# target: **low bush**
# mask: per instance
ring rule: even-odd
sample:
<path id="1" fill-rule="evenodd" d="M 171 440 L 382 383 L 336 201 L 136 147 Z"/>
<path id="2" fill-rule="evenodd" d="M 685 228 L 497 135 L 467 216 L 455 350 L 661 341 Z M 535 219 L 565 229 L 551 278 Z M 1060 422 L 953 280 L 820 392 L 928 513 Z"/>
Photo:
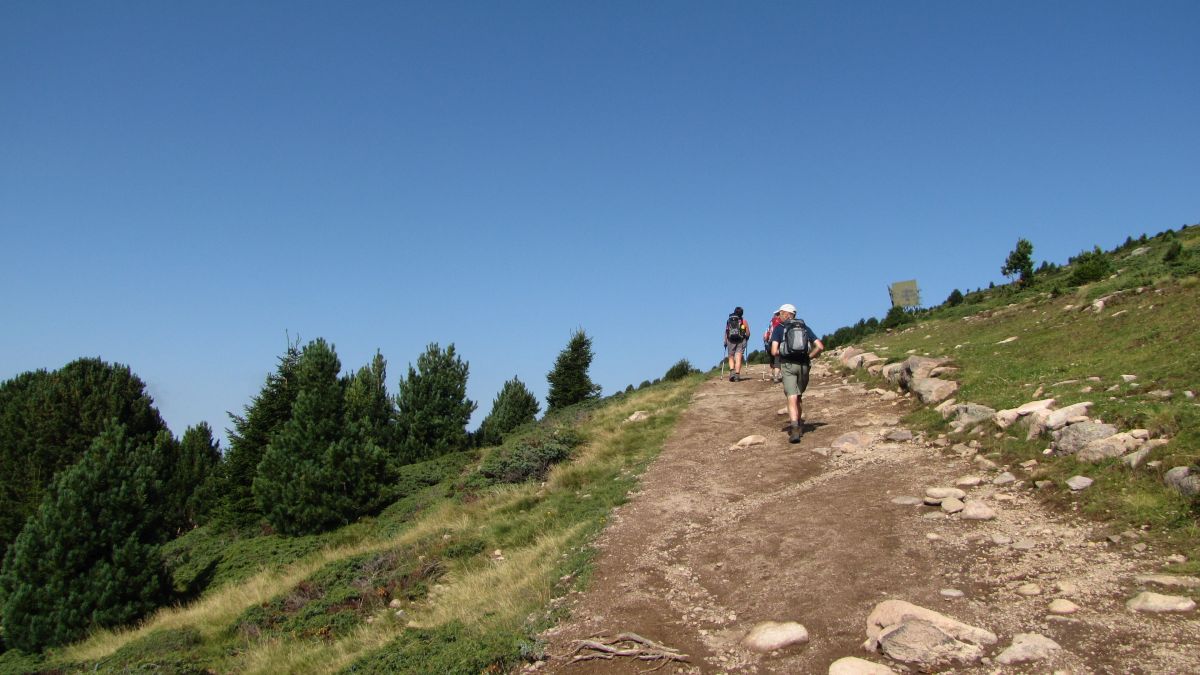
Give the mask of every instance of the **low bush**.
<path id="1" fill-rule="evenodd" d="M 675 381 L 681 379 L 694 372 L 698 372 L 687 359 L 681 359 L 668 369 L 662 379 L 665 381 Z"/>
<path id="2" fill-rule="evenodd" d="M 481 486 L 504 483 L 518 483 L 530 480 L 543 480 L 552 466 L 569 458 L 574 447 L 580 444 L 582 438 L 572 429 L 564 427 L 548 431 L 539 430 L 493 450 L 481 463 L 477 475 L 482 481 L 474 481 Z"/>

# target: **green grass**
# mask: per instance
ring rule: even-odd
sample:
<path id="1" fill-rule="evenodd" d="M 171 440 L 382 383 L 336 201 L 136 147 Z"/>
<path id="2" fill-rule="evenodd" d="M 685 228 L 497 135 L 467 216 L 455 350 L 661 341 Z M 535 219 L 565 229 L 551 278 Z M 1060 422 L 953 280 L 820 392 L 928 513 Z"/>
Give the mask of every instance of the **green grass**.
<path id="1" fill-rule="evenodd" d="M 168 549 L 177 586 L 201 589 L 188 606 L 164 610 L 131 631 L 100 631 L 88 641 L 38 656 L 9 653 L 0 658 L 0 672 L 131 672 L 135 671 L 268 673 L 349 672 L 501 672 L 540 655 L 536 635 L 559 617 L 551 600 L 584 583 L 590 574 L 591 540 L 603 527 L 612 508 L 624 502 L 648 463 L 655 457 L 703 376 L 694 375 L 555 414 L 506 443 L 508 450 L 545 448 L 549 439 L 568 447 L 567 456 L 552 448 L 556 464 L 541 455 L 517 458 L 535 470 L 505 474 L 511 479 L 474 480 L 499 448 L 407 467 L 396 488 L 397 501 L 376 516 L 324 535 L 290 538 L 271 535 L 235 538 L 199 529 L 179 539 Z M 624 418 L 639 408 L 654 413 L 647 421 L 627 425 Z"/>
<path id="2" fill-rule="evenodd" d="M 868 336 L 858 345 L 895 361 L 911 353 L 952 357 L 960 387 L 955 398 L 999 409 L 1011 408 L 1036 398 L 1055 398 L 1061 406 L 1083 401 L 1093 402 L 1090 414 L 1124 430 L 1143 428 L 1172 442 L 1154 451 L 1146 461 L 1161 461 L 1161 466 L 1130 469 L 1117 460 L 1091 464 L 1044 454 L 1048 437 L 1025 441 L 1025 429 L 1019 425 L 996 439 L 994 426 L 981 436 L 971 436 L 1011 465 L 1033 458 L 1040 462 L 1029 478 L 1054 481 L 1056 488 L 1038 493 L 1066 507 L 1072 506 L 1117 531 L 1139 527 L 1167 550 L 1178 550 L 1194 560 L 1200 559 L 1199 504 L 1166 488 L 1161 479 L 1167 468 L 1200 463 L 1200 399 L 1185 399 L 1183 391 L 1200 391 L 1200 282 L 1162 260 L 1164 250 L 1174 240 L 1200 258 L 1200 228 L 1194 227 L 1111 253 L 1115 275 L 1057 294 L 1044 291 L 1062 285 L 1071 269 L 1064 267 L 1031 289 L 995 289 L 978 302 L 930 311 L 924 319 L 894 331 Z M 940 416 L 925 408 L 906 419 L 914 427 L 955 437 Z M 1079 493 L 1071 493 L 1062 483 L 1076 473 L 1094 478 L 1095 485 Z M 1175 392 L 1167 401 L 1148 395 L 1156 389 Z M 1089 308 L 1093 299 L 1108 297 L 1102 312 Z M 1129 253 L 1140 244 L 1151 248 L 1148 254 L 1130 257 Z M 1192 561 L 1179 569 L 1197 571 L 1200 565 Z M 1132 384 L 1121 379 L 1126 374 L 1138 376 Z"/>

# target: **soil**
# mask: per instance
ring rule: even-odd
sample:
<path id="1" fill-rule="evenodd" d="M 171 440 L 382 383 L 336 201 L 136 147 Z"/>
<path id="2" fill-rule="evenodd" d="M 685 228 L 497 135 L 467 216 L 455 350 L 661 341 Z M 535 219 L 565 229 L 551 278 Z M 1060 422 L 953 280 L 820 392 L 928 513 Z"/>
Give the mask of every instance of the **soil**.
<path id="1" fill-rule="evenodd" d="M 572 674 L 645 672 L 662 664 L 661 673 L 827 673 L 830 664 L 845 655 L 865 658 L 903 672 L 909 668 L 864 649 L 867 615 L 882 600 L 902 599 L 996 633 L 999 639 L 979 665 L 953 667 L 955 673 L 1141 673 L 1200 672 L 1200 621 L 1190 614 L 1143 614 L 1127 610 L 1124 603 L 1143 589 L 1175 595 L 1182 591 L 1138 586 L 1135 574 L 1161 572 L 1171 551 L 1136 551 L 1136 532 L 1112 544 L 1102 526 L 1042 501 L 1020 467 L 982 468 L 978 463 L 922 437 L 895 443 L 884 438 L 915 405 L 907 396 L 891 399 L 839 377 L 825 360 L 815 365 L 809 390 L 804 397 L 806 432 L 800 444 L 788 443 L 782 386 L 763 380 L 763 366 L 747 367 L 740 383 L 715 378 L 703 384 L 631 500 L 617 511 L 599 541 L 595 571 L 586 591 L 567 596 L 570 618 L 544 634 L 548 657 L 530 670 Z M 689 662 L 665 664 L 622 658 L 571 663 L 574 641 L 629 631 L 686 654 Z M 928 487 L 951 486 L 963 475 L 981 476 L 981 486 L 965 488 L 970 499 L 982 499 L 998 513 L 994 521 L 970 521 L 943 514 L 938 507 L 893 504 L 897 496 L 922 497 Z M 796 621 L 806 627 L 810 641 L 763 655 L 741 647 L 741 638 L 762 621 Z M 992 660 L 1020 633 L 1041 633 L 1063 646 L 1051 660 L 1006 667 Z M 1070 617 L 1050 617 L 1046 606 L 1056 597 L 1066 597 L 1082 608 Z M 836 438 L 861 431 L 870 445 L 830 451 Z M 1017 482 L 997 487 L 990 480 L 1006 469 L 1019 476 Z M 764 444 L 737 449 L 734 444 L 753 433 L 767 437 Z M 1025 598 L 1015 588 L 1030 581 L 1040 585 L 1043 594 Z M 940 589 L 962 590 L 961 598 L 943 597 Z"/>

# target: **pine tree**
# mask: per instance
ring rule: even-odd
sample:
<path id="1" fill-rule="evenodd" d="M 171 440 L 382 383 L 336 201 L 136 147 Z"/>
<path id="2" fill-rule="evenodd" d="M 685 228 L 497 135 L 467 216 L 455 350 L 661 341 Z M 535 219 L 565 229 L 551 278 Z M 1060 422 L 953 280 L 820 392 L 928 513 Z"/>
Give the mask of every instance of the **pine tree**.
<path id="1" fill-rule="evenodd" d="M 436 457 L 466 448 L 469 441 L 465 428 L 477 405 L 466 397 L 469 364 L 457 357 L 453 343 L 443 351 L 437 343 L 431 343 L 418 359 L 416 369 L 409 365 L 408 376 L 398 382 L 397 409 L 397 423 L 399 458 L 400 463 L 410 463 Z"/>
<path id="2" fill-rule="evenodd" d="M 369 365 L 361 368 L 348 382 L 345 395 L 346 413 L 347 420 L 360 426 L 366 440 L 382 448 L 391 448 L 396 413 L 393 399 L 387 394 L 385 381 L 386 377 L 386 360 L 378 351 Z"/>
<path id="3" fill-rule="evenodd" d="M 382 450 L 368 440 L 366 430 L 356 421 L 346 424 L 343 386 L 338 377 L 341 365 L 332 346 L 320 338 L 308 344 L 300 356 L 296 376 L 297 394 L 291 417 L 272 438 L 263 455 L 252 488 L 258 507 L 275 530 L 283 534 L 294 535 L 314 533 L 342 525 L 377 507 L 381 498 L 380 481 L 386 480 L 386 462 Z"/>
<path id="4" fill-rule="evenodd" d="M 202 422 L 185 430 L 180 445 L 179 457 L 171 479 L 176 487 L 173 492 L 182 496 L 180 506 L 183 517 L 183 526 L 189 529 L 202 523 L 219 499 L 218 472 L 221 460 L 219 445 L 213 438 L 211 429 L 207 423 Z"/>
<path id="5" fill-rule="evenodd" d="M 253 523 L 261 516 L 252 493 L 252 486 L 265 450 L 271 439 L 291 417 L 293 405 L 297 396 L 297 373 L 300 351 L 298 342 L 289 344 L 284 354 L 279 357 L 276 371 L 268 375 L 261 390 L 244 409 L 244 416 L 230 415 L 234 427 L 230 432 L 230 447 L 221 466 L 221 503 L 216 509 L 215 519 L 220 527 L 233 528 L 244 527 Z"/>
<path id="6" fill-rule="evenodd" d="M 79 639 L 91 628 L 123 625 L 136 620 L 167 600 L 171 588 L 157 547 L 170 536 L 164 518 L 163 476 L 157 475 L 170 451 L 161 446 L 172 438 L 162 433 L 155 442 L 138 444 L 119 424 L 104 432 L 77 463 L 60 473 L 6 556 L 0 576 L 1 615 L 7 644 L 31 652 Z"/>
<path id="7" fill-rule="evenodd" d="M 1019 275 L 1020 282 L 1026 285 L 1032 278 L 1034 273 L 1032 260 L 1033 246 L 1029 241 L 1023 238 L 1019 238 L 1014 250 L 1009 254 L 1000 272 L 1006 276 Z"/>
<path id="8" fill-rule="evenodd" d="M 548 412 L 552 412 L 571 405 L 599 397 L 602 388 L 590 380 L 588 373 L 593 357 L 591 340 L 581 328 L 572 334 L 567 346 L 558 355 L 553 369 L 547 376 L 549 390 L 547 398 Z"/>
<path id="9" fill-rule="evenodd" d="M 515 377 L 506 382 L 494 400 L 492 410 L 481 424 L 477 436 L 477 444 L 481 446 L 498 445 L 503 442 L 503 438 L 513 430 L 526 423 L 533 422 L 540 411 L 540 403 L 524 383 Z"/>
<path id="10" fill-rule="evenodd" d="M 0 466 L 4 469 L 0 483 L 0 557 L 19 533 L 25 522 L 36 510 L 55 475 L 77 461 L 113 419 L 124 426 L 128 436 L 139 442 L 151 442 L 166 426 L 145 389 L 145 384 L 126 365 L 106 363 L 97 358 L 84 358 L 72 362 L 55 372 L 42 370 L 24 373 L 0 385 Z"/>

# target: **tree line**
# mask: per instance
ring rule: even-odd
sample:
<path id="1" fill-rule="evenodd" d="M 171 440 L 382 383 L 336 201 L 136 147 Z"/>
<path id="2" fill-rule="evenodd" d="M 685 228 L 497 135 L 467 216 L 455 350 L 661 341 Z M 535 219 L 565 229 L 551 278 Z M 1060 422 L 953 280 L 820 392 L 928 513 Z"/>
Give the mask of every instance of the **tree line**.
<path id="1" fill-rule="evenodd" d="M 177 439 L 168 430 L 141 380 L 127 366 L 92 358 L 78 359 L 58 370 L 26 372 L 0 385 L 0 461 L 9 479 L 0 483 L 0 608 L 4 645 L 32 652 L 78 639 L 92 628 L 127 625 L 175 598 L 159 547 L 180 534 L 201 525 L 251 536 L 261 532 L 300 535 L 326 531 L 379 511 L 394 499 L 391 483 L 402 466 L 477 447 L 500 444 L 508 433 L 537 419 L 542 405 L 517 376 L 505 383 L 476 433 L 465 429 L 477 405 L 465 395 L 470 366 L 451 346 L 429 345 L 398 381 L 395 396 L 387 393 L 387 362 L 378 351 L 370 363 L 345 375 L 333 344 L 318 338 L 304 345 L 290 342 L 257 394 L 231 420 L 229 449 L 222 453 L 207 423 L 196 424 Z M 591 340 L 581 328 L 574 332 L 549 373 L 548 413 L 599 397 L 601 389 L 587 375 L 593 356 Z"/>

